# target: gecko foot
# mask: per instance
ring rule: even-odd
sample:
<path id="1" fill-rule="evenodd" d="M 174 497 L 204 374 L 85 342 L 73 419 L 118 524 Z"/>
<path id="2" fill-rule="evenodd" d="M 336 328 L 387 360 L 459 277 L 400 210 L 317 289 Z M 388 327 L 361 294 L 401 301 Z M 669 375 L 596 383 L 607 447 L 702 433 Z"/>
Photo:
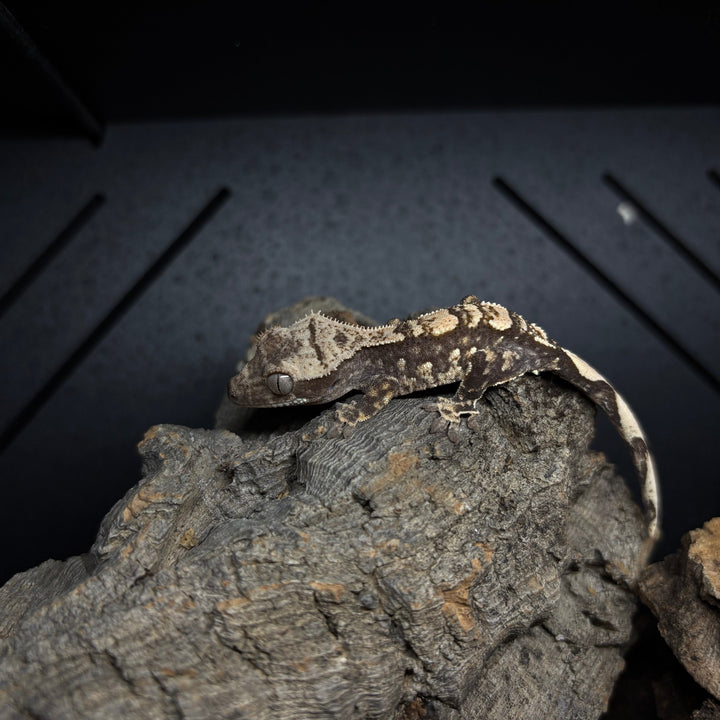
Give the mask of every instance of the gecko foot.
<path id="1" fill-rule="evenodd" d="M 355 427 L 338 421 L 334 421 L 328 430 L 325 436 L 330 439 L 343 438 L 348 438 L 355 432 Z"/>
<path id="2" fill-rule="evenodd" d="M 477 415 L 478 411 L 474 409 L 474 401 L 457 401 L 447 398 L 439 398 L 431 403 L 426 403 L 421 406 L 426 411 L 439 414 L 431 424 L 429 430 L 430 433 L 447 433 L 448 439 L 455 443 L 460 440 L 459 423 L 463 415 Z"/>
<path id="3" fill-rule="evenodd" d="M 346 403 L 337 403 L 332 423 L 326 434 L 327 438 L 337 438 L 341 437 L 346 438 L 350 437 L 353 433 L 358 422 L 361 414 L 355 405 Z"/>
<path id="4" fill-rule="evenodd" d="M 479 413 L 475 408 L 475 400 L 459 401 L 449 398 L 440 397 L 434 402 L 422 404 L 422 408 L 429 412 L 437 412 L 440 419 L 448 423 L 458 423 L 463 415 L 475 415 Z"/>
<path id="5" fill-rule="evenodd" d="M 442 433 L 447 431 L 451 425 L 449 421 L 445 420 L 442 416 L 438 415 L 432 422 L 428 431 L 433 434 Z M 433 413 L 435 410 L 433 407 Z"/>

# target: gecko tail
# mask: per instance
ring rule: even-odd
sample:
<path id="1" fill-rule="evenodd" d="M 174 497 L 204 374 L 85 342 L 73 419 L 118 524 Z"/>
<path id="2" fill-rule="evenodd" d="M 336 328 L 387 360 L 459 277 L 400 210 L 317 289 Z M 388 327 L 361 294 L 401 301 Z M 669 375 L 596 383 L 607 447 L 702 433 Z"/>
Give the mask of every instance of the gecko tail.
<path id="1" fill-rule="evenodd" d="M 650 452 L 645 434 L 631 408 L 624 399 L 602 375 L 586 362 L 569 350 L 561 349 L 569 360 L 560 364 L 555 373 L 581 390 L 603 410 L 618 430 L 631 450 L 633 462 L 641 482 L 641 493 L 645 509 L 649 536 L 652 541 L 656 541 L 660 536 L 660 495 L 658 478 L 653 458 Z"/>

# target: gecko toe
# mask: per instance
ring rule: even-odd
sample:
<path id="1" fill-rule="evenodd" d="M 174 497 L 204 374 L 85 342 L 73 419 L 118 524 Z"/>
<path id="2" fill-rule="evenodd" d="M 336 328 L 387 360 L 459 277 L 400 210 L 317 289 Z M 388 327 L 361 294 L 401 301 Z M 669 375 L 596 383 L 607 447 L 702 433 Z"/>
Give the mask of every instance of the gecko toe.
<path id="1" fill-rule="evenodd" d="M 447 430 L 449 426 L 449 422 L 442 417 L 443 416 L 439 416 L 434 419 L 429 428 L 429 432 L 435 434 L 439 433 L 443 433 Z"/>
<path id="2" fill-rule="evenodd" d="M 347 424 L 338 422 L 333 425 L 326 434 L 326 437 L 332 439 L 346 439 L 352 436 L 355 431 L 355 427 Z"/>
<path id="3" fill-rule="evenodd" d="M 469 429 L 477 434 L 481 432 L 482 426 L 478 414 L 474 414 L 469 417 L 467 421 L 467 425 Z"/>
<path id="4" fill-rule="evenodd" d="M 457 444 L 461 440 L 461 436 L 460 425 L 452 423 L 448 425 L 447 432 L 447 437 L 453 444 Z"/>
<path id="5" fill-rule="evenodd" d="M 343 433 L 343 424 L 335 420 L 330 425 L 325 435 L 328 439 L 336 439 L 342 437 Z"/>

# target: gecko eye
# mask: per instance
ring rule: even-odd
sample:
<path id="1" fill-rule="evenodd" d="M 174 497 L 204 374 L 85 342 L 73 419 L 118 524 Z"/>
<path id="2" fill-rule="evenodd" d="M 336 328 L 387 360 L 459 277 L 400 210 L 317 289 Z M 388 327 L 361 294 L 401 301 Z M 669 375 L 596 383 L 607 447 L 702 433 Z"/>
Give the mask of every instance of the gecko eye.
<path id="1" fill-rule="evenodd" d="M 290 393 L 293 388 L 294 382 L 291 376 L 283 373 L 271 373 L 266 379 L 267 388 L 274 394 L 279 395 L 285 395 Z"/>

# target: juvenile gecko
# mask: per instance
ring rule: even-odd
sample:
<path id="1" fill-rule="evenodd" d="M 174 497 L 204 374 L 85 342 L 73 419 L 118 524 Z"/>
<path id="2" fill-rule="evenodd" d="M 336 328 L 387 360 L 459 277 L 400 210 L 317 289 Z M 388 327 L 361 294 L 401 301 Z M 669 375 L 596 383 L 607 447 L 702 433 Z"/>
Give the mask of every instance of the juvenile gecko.
<path id="1" fill-rule="evenodd" d="M 228 396 L 239 405 L 253 407 L 274 407 L 331 402 L 356 389 L 364 394 L 357 403 L 337 405 L 336 418 L 340 428 L 350 428 L 373 417 L 394 397 L 460 381 L 453 399 L 440 399 L 436 407 L 443 422 L 458 422 L 461 416 L 475 413 L 476 404 L 488 387 L 499 385 L 530 372 L 552 372 L 578 388 L 606 413 L 628 445 L 640 479 L 650 539 L 659 537 L 659 490 L 654 464 L 644 433 L 627 402 L 602 375 L 576 355 L 550 339 L 542 329 L 500 305 L 469 296 L 456 305 L 405 320 L 393 319 L 383 326 L 367 327 L 344 323 L 315 312 L 287 327 L 272 327 L 258 337 L 253 357 L 228 384 Z"/>

